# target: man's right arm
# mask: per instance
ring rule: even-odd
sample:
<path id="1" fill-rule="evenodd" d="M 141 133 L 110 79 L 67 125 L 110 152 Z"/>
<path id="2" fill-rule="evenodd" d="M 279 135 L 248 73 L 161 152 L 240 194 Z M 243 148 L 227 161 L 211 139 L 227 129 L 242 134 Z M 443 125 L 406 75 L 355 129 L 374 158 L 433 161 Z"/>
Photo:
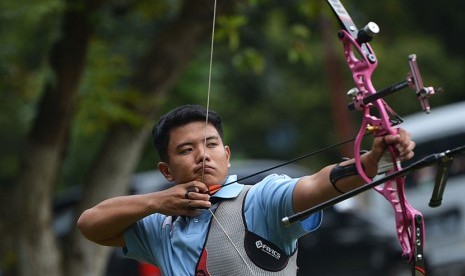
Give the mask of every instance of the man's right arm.
<path id="1" fill-rule="evenodd" d="M 189 199 L 185 199 L 186 191 L 195 185 L 197 191 L 203 191 L 207 189 L 203 183 L 194 181 L 188 183 L 176 185 L 166 190 L 147 194 L 139 195 L 121 196 L 108 199 L 91 208 L 84 211 L 79 218 L 77 222 L 77 226 L 83 235 L 88 239 L 94 242 L 102 245 L 120 247 L 125 246 L 124 236 L 124 232 L 127 228 L 141 219 L 153 213 L 159 213 L 167 215 L 175 215 L 194 216 L 198 214 L 198 208 L 209 208 L 211 205 L 209 201 L 209 195 L 200 193 L 190 193 Z"/>
<path id="2" fill-rule="evenodd" d="M 77 226 L 83 235 L 88 239 L 96 243 L 107 246 L 114 246 L 121 247 L 125 246 L 124 236 L 124 232 L 128 227 L 144 217 L 154 213 L 156 207 L 152 205 L 151 194 L 140 195 L 124 196 L 107 199 L 94 207 L 86 210 L 82 213 L 77 222 Z"/>

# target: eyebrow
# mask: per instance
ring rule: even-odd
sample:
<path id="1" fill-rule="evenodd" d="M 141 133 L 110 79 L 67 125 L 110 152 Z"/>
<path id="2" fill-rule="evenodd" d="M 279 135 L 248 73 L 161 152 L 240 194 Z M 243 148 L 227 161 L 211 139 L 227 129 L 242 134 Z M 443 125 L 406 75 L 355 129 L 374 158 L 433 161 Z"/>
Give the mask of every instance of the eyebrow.
<path id="1" fill-rule="evenodd" d="M 206 141 L 215 140 L 220 140 L 219 136 L 213 135 L 212 136 L 206 137 L 205 141 L 206 139 Z"/>

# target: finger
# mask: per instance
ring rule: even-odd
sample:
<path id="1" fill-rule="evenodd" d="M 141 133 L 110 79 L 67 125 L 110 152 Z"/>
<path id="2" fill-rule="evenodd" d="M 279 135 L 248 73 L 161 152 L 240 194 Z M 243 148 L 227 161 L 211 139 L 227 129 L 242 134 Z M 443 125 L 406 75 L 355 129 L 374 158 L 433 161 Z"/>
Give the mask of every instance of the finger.
<path id="1" fill-rule="evenodd" d="M 409 140 L 398 144 L 396 144 L 396 146 L 399 150 L 400 151 L 404 152 L 411 151 L 413 150 L 415 146 L 415 142 L 410 140 Z"/>
<path id="2" fill-rule="evenodd" d="M 195 186 L 193 186 L 188 188 L 187 187 L 184 198 L 187 199 L 191 198 L 190 197 L 189 194 L 192 193 L 198 193 L 199 191 L 199 189 Z"/>
<path id="3" fill-rule="evenodd" d="M 408 144 L 408 149 L 409 151 L 413 151 L 415 149 L 416 145 L 417 144 L 413 141 L 410 141 L 409 146 Z"/>
<path id="4" fill-rule="evenodd" d="M 194 200 L 199 200 L 208 201 L 210 200 L 210 196 L 209 194 L 205 194 L 191 191 L 186 191 L 185 195 L 185 199 Z"/>
<path id="5" fill-rule="evenodd" d="M 189 200 L 188 203 L 188 208 L 191 209 L 207 209 L 211 207 L 211 202 L 203 200 Z"/>
<path id="6" fill-rule="evenodd" d="M 413 150 L 415 146 L 415 144 L 412 140 L 411 143 L 410 143 L 403 148 L 399 155 L 400 157 L 403 161 L 406 160 L 413 158 L 414 154 L 414 152 Z"/>
<path id="7" fill-rule="evenodd" d="M 401 161 L 406 161 L 414 157 L 414 152 L 407 152 L 409 153 L 405 153 L 401 155 L 399 155 L 400 162 Z"/>
<path id="8" fill-rule="evenodd" d="M 401 142 L 401 135 L 399 134 L 391 134 L 383 137 L 383 142 L 387 145 L 391 145 L 399 143 L 400 140 Z"/>
<path id="9" fill-rule="evenodd" d="M 208 192 L 208 188 L 205 183 L 198 181 L 193 181 L 189 183 L 190 186 L 195 188 L 196 189 L 195 192 L 206 193 Z"/>
<path id="10" fill-rule="evenodd" d="M 399 134 L 404 137 L 408 137 L 410 140 L 411 136 L 410 132 L 407 131 L 407 130 L 400 128 L 399 127 L 398 132 Z"/>
<path id="11" fill-rule="evenodd" d="M 407 145 L 411 142 L 411 134 L 405 130 L 403 129 L 399 129 L 398 133 L 399 137 L 398 139 L 398 143 L 402 144 Z"/>
<path id="12" fill-rule="evenodd" d="M 209 201 L 210 199 L 210 195 L 201 193 L 189 192 L 188 194 L 188 198 L 186 199 L 194 200 L 198 200 Z"/>

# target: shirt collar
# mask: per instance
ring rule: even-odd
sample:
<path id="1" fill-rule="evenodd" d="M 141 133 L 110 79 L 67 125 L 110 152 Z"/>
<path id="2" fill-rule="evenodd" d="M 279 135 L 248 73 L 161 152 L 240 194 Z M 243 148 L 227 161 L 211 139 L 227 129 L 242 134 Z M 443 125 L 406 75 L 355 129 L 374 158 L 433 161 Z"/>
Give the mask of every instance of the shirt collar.
<path id="1" fill-rule="evenodd" d="M 213 195 L 212 194 L 211 198 L 220 198 L 224 199 L 233 198 L 237 197 L 241 191 L 244 185 L 236 182 L 237 180 L 237 176 L 235 175 L 229 175 L 223 183 L 222 185 L 223 185 L 227 184 L 229 185 L 227 185 L 223 187 Z M 232 184 L 228 184 L 229 183 L 233 183 Z"/>

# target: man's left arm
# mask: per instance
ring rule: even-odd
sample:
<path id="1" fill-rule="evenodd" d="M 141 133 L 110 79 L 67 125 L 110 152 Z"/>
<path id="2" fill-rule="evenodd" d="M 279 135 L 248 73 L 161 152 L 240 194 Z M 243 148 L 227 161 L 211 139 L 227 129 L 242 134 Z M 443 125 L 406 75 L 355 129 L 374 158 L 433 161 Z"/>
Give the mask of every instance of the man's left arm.
<path id="1" fill-rule="evenodd" d="M 327 201 L 341 194 L 341 192 L 348 192 L 366 183 L 358 174 L 347 174 L 348 176 L 338 178 L 336 182 L 331 183 L 330 178 L 331 173 L 337 165 L 333 164 L 326 167 L 312 175 L 301 178 L 296 185 L 293 194 L 293 207 L 295 212 L 299 212 L 307 209 Z M 378 162 L 387 149 L 387 145 L 392 145 L 397 152 L 400 161 L 410 160 L 414 155 L 413 150 L 416 143 L 412 141 L 408 132 L 400 128 L 398 134 L 379 137 L 374 139 L 371 151 L 366 153 L 361 156 L 361 161 L 367 175 L 373 177 L 378 173 Z M 350 168 L 355 163 L 354 158 L 338 164 L 340 168 Z"/>

